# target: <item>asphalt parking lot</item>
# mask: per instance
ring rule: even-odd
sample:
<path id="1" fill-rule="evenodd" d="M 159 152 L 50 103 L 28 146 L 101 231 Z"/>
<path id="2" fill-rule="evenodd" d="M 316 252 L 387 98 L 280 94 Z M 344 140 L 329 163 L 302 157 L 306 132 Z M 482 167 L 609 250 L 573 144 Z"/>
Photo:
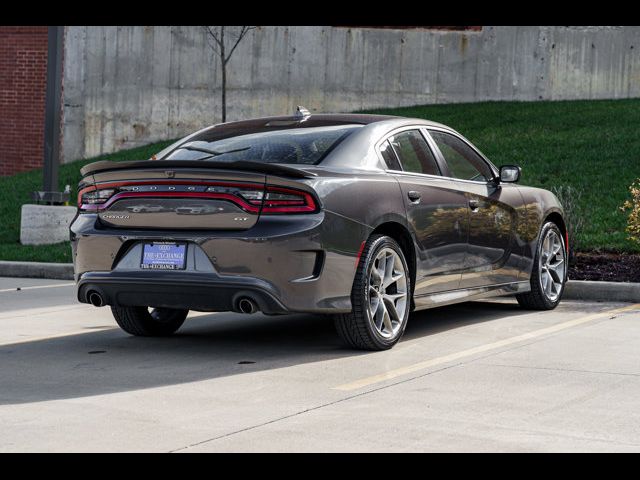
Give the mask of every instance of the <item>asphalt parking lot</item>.
<path id="1" fill-rule="evenodd" d="M 73 283 L 66 281 L 0 278 L 0 451 L 156 451 L 160 452 L 245 451 L 640 451 L 640 305 L 565 301 L 553 312 L 526 312 L 510 299 L 470 303 L 413 313 L 404 338 L 392 351 L 371 353 L 353 351 L 343 348 L 326 318 L 305 315 L 277 316 L 194 313 L 175 337 L 155 339 L 130 337 L 117 328 L 108 308 L 99 309 L 75 302 Z"/>

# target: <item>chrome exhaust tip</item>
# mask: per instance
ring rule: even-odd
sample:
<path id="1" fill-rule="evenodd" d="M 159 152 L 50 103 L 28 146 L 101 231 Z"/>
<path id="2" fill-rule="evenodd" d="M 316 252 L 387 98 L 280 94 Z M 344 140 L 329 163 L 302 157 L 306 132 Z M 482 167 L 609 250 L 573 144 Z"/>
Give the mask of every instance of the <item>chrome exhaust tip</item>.
<path id="1" fill-rule="evenodd" d="M 97 307 L 101 307 L 104 306 L 104 300 L 101 294 L 95 291 L 91 291 L 87 293 L 87 298 L 89 304 L 90 302 L 93 306 Z"/>
<path id="2" fill-rule="evenodd" d="M 238 300 L 238 309 L 240 313 L 248 314 L 252 314 L 257 312 L 258 308 L 256 303 L 250 298 L 245 297 Z"/>

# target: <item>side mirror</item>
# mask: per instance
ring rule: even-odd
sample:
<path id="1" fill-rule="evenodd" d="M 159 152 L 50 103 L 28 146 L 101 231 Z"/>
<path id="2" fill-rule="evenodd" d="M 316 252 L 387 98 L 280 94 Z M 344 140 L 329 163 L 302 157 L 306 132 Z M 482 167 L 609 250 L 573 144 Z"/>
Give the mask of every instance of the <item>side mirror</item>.
<path id="1" fill-rule="evenodd" d="M 500 173 L 499 177 L 501 183 L 514 183 L 519 181 L 521 174 L 521 167 L 514 165 L 504 165 L 499 168 Z"/>

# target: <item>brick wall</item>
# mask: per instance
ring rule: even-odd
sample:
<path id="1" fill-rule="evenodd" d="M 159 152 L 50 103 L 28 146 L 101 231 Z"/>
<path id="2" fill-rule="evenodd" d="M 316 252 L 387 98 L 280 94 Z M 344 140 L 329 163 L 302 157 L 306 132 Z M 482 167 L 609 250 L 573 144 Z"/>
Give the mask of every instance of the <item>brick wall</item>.
<path id="1" fill-rule="evenodd" d="M 0 26 L 0 177 L 42 166 L 43 153 L 47 51 L 47 27 Z"/>

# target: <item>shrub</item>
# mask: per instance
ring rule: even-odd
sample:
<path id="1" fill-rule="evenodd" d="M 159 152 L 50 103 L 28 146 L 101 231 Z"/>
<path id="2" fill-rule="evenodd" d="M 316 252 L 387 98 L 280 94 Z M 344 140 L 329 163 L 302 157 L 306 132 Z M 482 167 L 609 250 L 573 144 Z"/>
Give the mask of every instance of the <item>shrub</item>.
<path id="1" fill-rule="evenodd" d="M 570 249 L 569 256 L 572 261 L 575 251 L 579 250 L 580 244 L 580 237 L 584 224 L 584 217 L 579 207 L 582 203 L 582 191 L 567 185 L 562 185 L 551 189 L 562 205 L 565 213 L 564 218 L 569 238 Z"/>
<path id="2" fill-rule="evenodd" d="M 628 239 L 635 242 L 640 243 L 640 179 L 637 179 L 628 187 L 631 194 L 631 199 L 625 201 L 620 210 L 626 211 L 629 210 L 626 231 L 629 234 Z"/>

